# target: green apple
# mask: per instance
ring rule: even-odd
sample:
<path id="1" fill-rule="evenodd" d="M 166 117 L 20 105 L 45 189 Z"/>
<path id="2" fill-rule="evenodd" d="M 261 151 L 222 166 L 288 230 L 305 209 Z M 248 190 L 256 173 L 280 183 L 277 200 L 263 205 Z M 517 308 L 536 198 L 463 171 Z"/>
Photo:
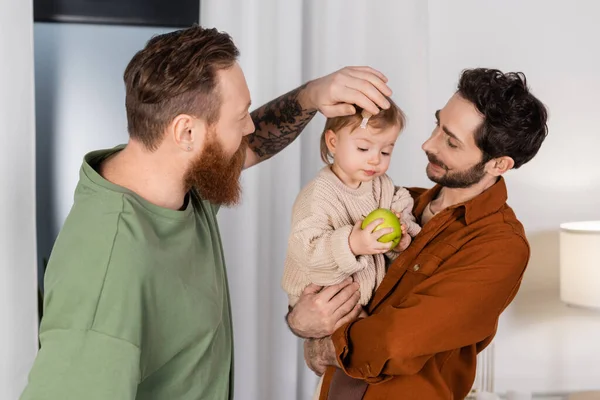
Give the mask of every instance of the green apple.
<path id="1" fill-rule="evenodd" d="M 402 233 L 400 220 L 398 218 L 390 209 L 380 208 L 370 212 L 364 219 L 361 228 L 365 229 L 372 221 L 383 218 L 384 222 L 377 226 L 374 231 L 385 228 L 393 228 L 393 232 L 382 236 L 378 241 L 384 243 L 393 242 L 392 248 L 395 248 L 398 244 L 401 238 Z"/>

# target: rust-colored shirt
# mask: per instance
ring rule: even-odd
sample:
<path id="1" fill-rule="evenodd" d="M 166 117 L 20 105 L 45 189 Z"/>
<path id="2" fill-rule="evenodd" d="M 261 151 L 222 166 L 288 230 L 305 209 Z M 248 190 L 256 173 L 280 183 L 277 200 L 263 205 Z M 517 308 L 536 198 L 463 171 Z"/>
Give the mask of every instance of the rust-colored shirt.
<path id="1" fill-rule="evenodd" d="M 472 387 L 476 370 L 476 355 L 490 343 L 496 331 L 500 313 L 510 304 L 518 289 L 531 252 L 523 228 L 510 207 L 506 204 L 507 194 L 505 182 L 501 177 L 493 186 L 473 199 L 441 211 L 427 222 L 407 250 L 394 261 L 368 307 L 370 316 L 346 325 L 335 332 L 332 338 L 342 370 L 331 367 L 326 371 L 320 400 L 363 398 L 367 400 L 399 399 L 410 400 L 464 399 Z M 437 196 L 441 188 L 437 186 L 429 190 L 410 189 L 415 200 L 414 215 L 420 217 L 428 203 Z M 356 382 L 348 384 L 347 375 L 368 383 L 363 389 L 355 389 Z"/>

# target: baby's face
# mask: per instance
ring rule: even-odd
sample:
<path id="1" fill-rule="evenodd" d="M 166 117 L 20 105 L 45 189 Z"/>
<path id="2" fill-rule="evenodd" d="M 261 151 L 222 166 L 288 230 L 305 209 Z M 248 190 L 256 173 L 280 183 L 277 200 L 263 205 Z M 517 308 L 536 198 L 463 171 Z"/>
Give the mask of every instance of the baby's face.
<path id="1" fill-rule="evenodd" d="M 371 127 L 367 126 L 366 130 L 360 127 L 353 128 L 349 127 L 341 129 L 337 135 L 337 143 L 335 152 L 334 163 L 347 177 L 350 182 L 357 185 L 370 180 L 387 172 L 395 144 L 399 134 L 399 128 L 393 126 L 378 130 L 376 130 Z"/>

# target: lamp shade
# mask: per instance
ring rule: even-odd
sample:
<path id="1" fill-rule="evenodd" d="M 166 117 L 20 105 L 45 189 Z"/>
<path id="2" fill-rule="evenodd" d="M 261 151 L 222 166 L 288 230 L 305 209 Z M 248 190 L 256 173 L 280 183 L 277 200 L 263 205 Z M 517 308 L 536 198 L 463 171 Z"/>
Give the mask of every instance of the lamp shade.
<path id="1" fill-rule="evenodd" d="M 560 224 L 560 295 L 563 302 L 572 305 L 600 309 L 600 221 L 584 221 Z"/>

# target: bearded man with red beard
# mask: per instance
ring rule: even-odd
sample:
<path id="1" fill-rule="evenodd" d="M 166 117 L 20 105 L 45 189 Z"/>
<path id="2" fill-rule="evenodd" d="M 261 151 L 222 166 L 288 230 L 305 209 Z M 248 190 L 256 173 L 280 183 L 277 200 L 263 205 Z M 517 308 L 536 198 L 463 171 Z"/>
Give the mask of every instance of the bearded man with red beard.
<path id="1" fill-rule="evenodd" d="M 348 67 L 298 88 L 249 113 L 250 95 L 242 70 L 237 61 L 238 51 L 228 34 L 196 26 L 152 38 L 132 59 L 124 73 L 129 143 L 111 149 L 91 152 L 84 157 L 73 206 L 55 244 L 45 276 L 44 316 L 40 327 L 40 349 L 21 399 L 153 399 L 188 400 L 232 398 L 233 337 L 227 279 L 216 215 L 220 205 L 234 206 L 240 199 L 240 175 L 242 170 L 268 159 L 290 144 L 319 110 L 328 117 L 355 113 L 354 103 L 373 113 L 390 106 L 385 97 L 391 94 L 384 75 L 368 67 Z M 357 290 L 346 284 L 347 299 L 336 309 L 340 319 L 350 320 L 357 316 L 353 294 Z"/>

